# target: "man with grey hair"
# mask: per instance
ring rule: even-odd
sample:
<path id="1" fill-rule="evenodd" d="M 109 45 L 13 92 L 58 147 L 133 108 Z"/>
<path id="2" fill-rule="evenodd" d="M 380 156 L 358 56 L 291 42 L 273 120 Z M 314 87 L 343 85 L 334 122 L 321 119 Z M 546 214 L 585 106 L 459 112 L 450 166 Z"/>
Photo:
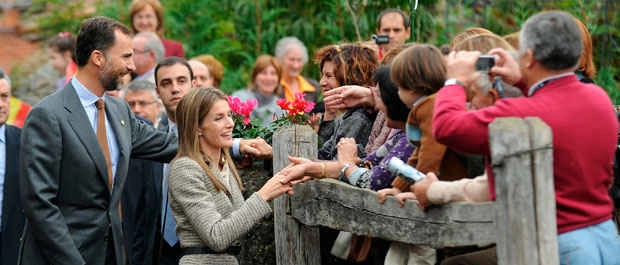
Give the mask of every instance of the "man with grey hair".
<path id="1" fill-rule="evenodd" d="M 159 230 L 158 220 L 161 197 L 161 184 L 164 164 L 153 161 L 140 159 L 131 159 L 129 163 L 128 177 L 122 197 L 123 211 L 123 221 L 128 249 L 129 264 L 135 265 L 152 264 L 157 255 L 157 234 Z M 154 82 L 143 80 L 133 80 L 122 93 L 122 98 L 127 102 L 137 119 L 157 128 L 162 104 L 157 96 Z"/>
<path id="2" fill-rule="evenodd" d="M 134 58 L 133 58 L 136 68 L 134 72 L 138 76 L 133 80 L 141 80 L 143 79 L 155 83 L 154 72 L 155 67 L 160 60 L 164 58 L 165 53 L 165 49 L 158 35 L 152 32 L 141 32 L 134 36 L 132 43 L 134 52 Z"/>
<path id="3" fill-rule="evenodd" d="M 279 40 L 276 45 L 275 51 L 275 55 L 278 59 L 282 68 L 282 75 L 280 83 L 283 89 L 284 97 L 288 100 L 294 100 L 295 94 L 298 93 L 303 93 L 306 100 L 316 102 L 318 99 L 319 89 L 319 84 L 314 80 L 303 77 L 301 73 L 305 64 L 308 60 L 308 53 L 306 47 L 300 40 L 295 37 L 286 37 Z"/>
<path id="4" fill-rule="evenodd" d="M 573 17 L 566 12 L 552 11 L 540 13 L 528 19 L 522 27 L 520 35 L 520 49 L 519 60 L 514 60 L 505 50 L 495 49 L 489 53 L 496 55 L 496 64 L 491 70 L 491 75 L 500 76 L 509 83 L 521 88 L 525 97 L 499 100 L 494 106 L 474 111 L 465 110 L 466 88 L 481 75 L 473 69 L 480 52 L 452 52 L 447 59 L 447 84 L 438 92 L 433 123 L 433 134 L 439 142 L 461 152 L 489 155 L 489 144 L 488 125 L 497 117 L 540 117 L 553 131 L 553 162 L 559 254 L 561 264 L 620 264 L 620 255 L 616 254 L 620 246 L 620 237 L 611 219 L 613 205 L 608 190 L 612 182 L 612 167 L 617 138 L 618 124 L 610 98 L 601 88 L 593 84 L 582 84 L 574 73 L 582 51 L 581 34 Z M 491 199 L 495 198 L 494 176 L 487 166 Z"/>
<path id="5" fill-rule="evenodd" d="M 129 105 L 133 113 L 149 120 L 156 127 L 157 127 L 161 110 L 162 104 L 157 96 L 154 83 L 146 80 L 134 80 L 129 85 L 125 91 L 123 91 L 123 98 Z"/>

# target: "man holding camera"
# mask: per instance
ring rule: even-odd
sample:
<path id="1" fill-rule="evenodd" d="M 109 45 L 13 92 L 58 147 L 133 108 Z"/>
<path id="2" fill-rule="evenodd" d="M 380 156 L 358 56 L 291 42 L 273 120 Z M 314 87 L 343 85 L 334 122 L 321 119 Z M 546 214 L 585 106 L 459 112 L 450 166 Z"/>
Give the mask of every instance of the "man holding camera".
<path id="1" fill-rule="evenodd" d="M 447 59 L 447 84 L 438 92 L 433 123 L 433 134 L 438 141 L 457 150 L 468 153 L 490 154 L 488 126 L 495 118 L 516 116 L 520 117 L 537 116 L 552 128 L 553 136 L 553 163 L 559 250 L 561 264 L 620 264 L 620 257 L 616 254 L 620 246 L 620 238 L 611 219 L 613 207 L 608 191 L 612 181 L 612 165 L 617 138 L 618 124 L 610 99 L 603 89 L 595 85 L 581 83 L 574 73 L 583 48 L 579 29 L 572 16 L 564 12 L 551 11 L 538 14 L 528 19 L 522 27 L 520 35 L 520 49 L 518 63 L 502 49 L 490 51 L 496 56 L 495 66 L 491 70 L 491 74 L 503 77 L 505 81 L 523 89 L 525 97 L 500 100 L 493 106 L 475 111 L 466 111 L 466 90 L 480 75 L 474 68 L 480 52 L 452 52 Z M 493 173 L 488 168 L 491 200 L 495 197 Z M 589 137 L 595 133 L 597 137 Z"/>
<path id="2" fill-rule="evenodd" d="M 390 8 L 382 11 L 377 18 L 377 25 L 376 34 L 373 38 L 378 46 L 378 56 L 380 60 L 391 49 L 399 46 L 405 43 L 410 37 L 410 20 L 408 15 L 398 8 Z"/>

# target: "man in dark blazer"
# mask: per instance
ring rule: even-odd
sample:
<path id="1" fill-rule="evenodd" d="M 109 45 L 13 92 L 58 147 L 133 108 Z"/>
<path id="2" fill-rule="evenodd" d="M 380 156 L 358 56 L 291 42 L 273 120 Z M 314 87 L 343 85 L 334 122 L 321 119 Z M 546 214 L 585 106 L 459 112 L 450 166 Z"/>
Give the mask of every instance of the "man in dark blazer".
<path id="1" fill-rule="evenodd" d="M 161 209 L 161 192 L 163 172 L 163 164 L 154 161 L 141 159 L 130 159 L 128 175 L 122 198 L 123 212 L 123 221 L 128 251 L 129 263 L 133 265 L 153 265 L 157 249 L 158 233 L 160 227 L 158 219 Z M 156 95 L 154 81 L 150 82 L 143 80 L 134 80 L 123 94 L 123 98 L 129 105 L 137 118 L 152 126 L 153 120 L 157 122 L 157 113 L 161 105 Z M 158 122 L 159 128 L 163 125 Z M 143 119 L 140 115 L 144 115 Z"/>
<path id="2" fill-rule="evenodd" d="M 116 89 L 119 79 L 134 69 L 132 44 L 129 30 L 117 21 L 102 16 L 85 20 L 81 26 L 76 45 L 76 58 L 78 72 L 65 88 L 45 98 L 31 110 L 23 129 L 21 139 L 22 153 L 20 166 L 22 201 L 27 222 L 21 246 L 20 264 L 121 265 L 127 264 L 126 248 L 121 223 L 121 196 L 125 183 L 130 158 L 151 159 L 166 163 L 176 155 L 176 136 L 158 131 L 136 119 L 126 103 L 119 99 L 103 95 L 104 91 Z"/>
<path id="3" fill-rule="evenodd" d="M 19 198 L 19 179 L 18 162 L 20 146 L 20 137 L 21 131 L 19 128 L 6 124 L 8 118 L 10 97 L 11 93 L 10 86 L 10 82 L 7 76 L 0 72 L 0 208 L 0 264 L 16 264 L 18 254 L 19 240 L 22 234 L 25 219 L 22 212 L 21 204 Z"/>
<path id="4" fill-rule="evenodd" d="M 128 176 L 122 197 L 124 229 L 127 243 L 129 263 L 132 265 L 151 265 L 154 261 L 154 255 L 156 248 L 157 234 L 159 230 L 159 225 L 158 218 L 161 206 L 161 185 L 163 173 L 163 164 L 155 161 L 140 159 L 131 159 L 129 165 Z M 147 124 L 152 125 L 151 121 L 136 115 L 136 118 L 143 120 Z"/>

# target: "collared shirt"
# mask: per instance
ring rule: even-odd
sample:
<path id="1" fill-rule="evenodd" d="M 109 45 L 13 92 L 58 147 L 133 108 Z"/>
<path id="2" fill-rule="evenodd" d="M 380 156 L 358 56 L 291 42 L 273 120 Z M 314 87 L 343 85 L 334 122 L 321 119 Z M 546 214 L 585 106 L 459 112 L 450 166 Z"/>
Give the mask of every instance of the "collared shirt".
<path id="1" fill-rule="evenodd" d="M 89 90 L 74 77 L 71 81 L 72 85 L 75 89 L 77 94 L 95 133 L 96 135 L 97 129 L 97 119 L 98 121 L 97 109 L 95 103 L 99 98 Z M 113 176 L 115 179 L 116 171 L 119 159 L 119 154 L 120 154 L 116 136 L 114 130 L 113 130 L 108 116 L 106 114 L 106 131 L 107 139 L 112 167 Z M 101 99 L 105 100 L 108 97 L 104 95 Z"/>
<path id="2" fill-rule="evenodd" d="M 574 72 L 566 72 L 568 73 L 564 73 L 552 76 L 539 81 L 530 87 L 530 88 L 528 92 L 528 96 L 532 96 L 535 92 L 544 86 L 548 83 L 554 80 L 567 76 L 574 75 Z"/>
<path id="3" fill-rule="evenodd" d="M 3 194 L 4 188 L 5 177 L 6 171 L 6 126 L 7 125 L 3 124 L 0 127 L 0 226 L 1 228 L 1 223 L 3 199 L 4 193 Z"/>

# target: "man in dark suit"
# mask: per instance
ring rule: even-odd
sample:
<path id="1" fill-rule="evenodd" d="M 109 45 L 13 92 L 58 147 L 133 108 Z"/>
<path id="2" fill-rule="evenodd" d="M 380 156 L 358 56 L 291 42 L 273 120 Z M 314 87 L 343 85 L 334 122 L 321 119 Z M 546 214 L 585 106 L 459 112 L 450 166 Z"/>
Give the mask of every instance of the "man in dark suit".
<path id="1" fill-rule="evenodd" d="M 0 264 L 16 264 L 20 237 L 21 237 L 25 219 L 22 213 L 22 208 L 19 199 L 19 188 L 18 183 L 19 179 L 18 162 L 20 146 L 20 129 L 6 124 L 9 112 L 9 105 L 11 93 L 9 78 L 0 71 Z"/>
<path id="2" fill-rule="evenodd" d="M 141 159 L 131 159 L 129 164 L 128 177 L 123 193 L 122 201 L 123 205 L 123 222 L 128 250 L 129 263 L 133 265 L 152 265 L 157 258 L 154 253 L 157 253 L 158 232 L 160 227 L 158 220 L 161 206 L 161 186 L 163 174 L 163 164 L 153 161 Z M 154 82 L 143 80 L 133 80 L 123 94 L 123 98 L 128 104 L 137 118 L 152 126 L 154 121 L 158 125 L 163 125 L 157 121 L 161 104 L 156 94 Z"/>
<path id="3" fill-rule="evenodd" d="M 21 139 L 22 153 L 20 166 L 22 201 L 27 221 L 21 247 L 20 264 L 120 265 L 127 264 L 126 249 L 121 222 L 121 196 L 126 179 L 130 158 L 151 159 L 166 163 L 176 155 L 177 139 L 173 134 L 163 133 L 136 119 L 126 103 L 116 98 L 104 96 L 104 91 L 116 89 L 119 79 L 134 69 L 132 43 L 129 30 L 117 21 L 103 17 L 94 17 L 83 22 L 77 38 L 76 49 L 77 73 L 64 89 L 47 97 L 32 109 L 23 129 Z"/>

